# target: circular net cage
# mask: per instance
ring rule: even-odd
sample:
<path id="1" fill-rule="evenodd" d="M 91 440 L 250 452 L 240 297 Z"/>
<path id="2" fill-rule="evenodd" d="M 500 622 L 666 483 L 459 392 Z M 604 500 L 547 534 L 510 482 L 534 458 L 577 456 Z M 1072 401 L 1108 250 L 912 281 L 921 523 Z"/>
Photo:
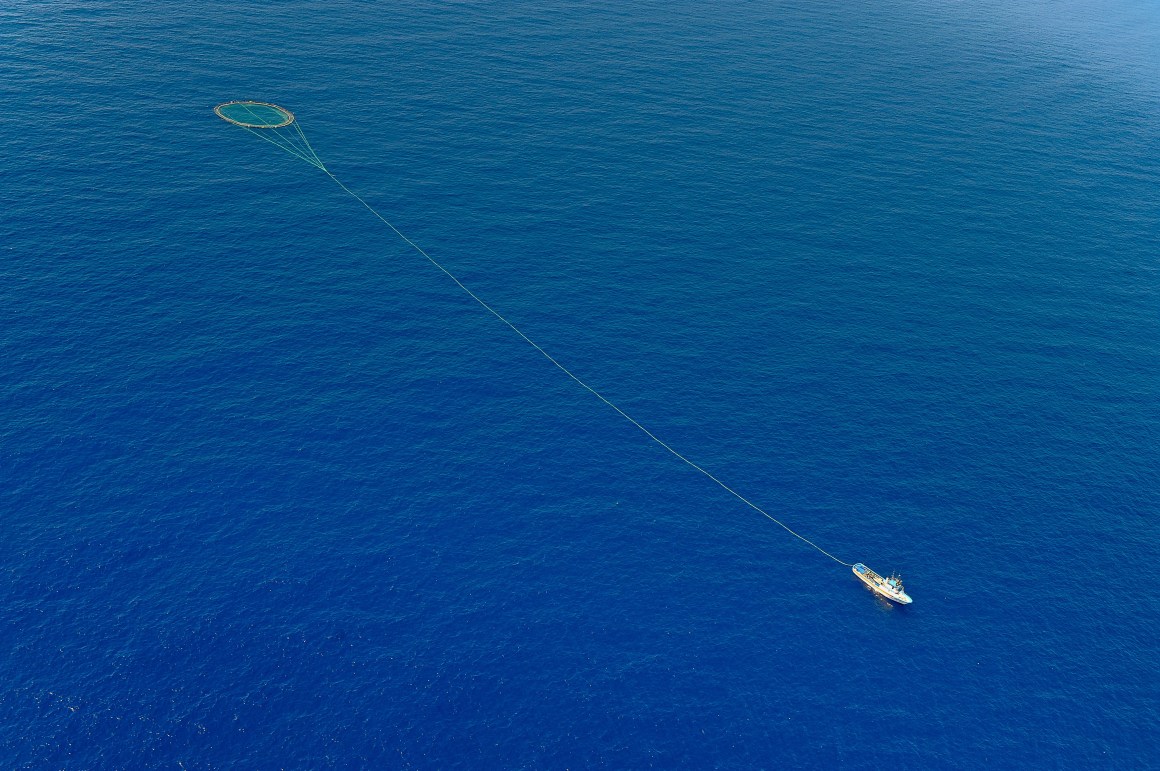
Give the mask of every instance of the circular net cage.
<path id="1" fill-rule="evenodd" d="M 325 171 L 325 166 L 314 151 L 295 117 L 289 110 L 271 103 L 247 100 L 238 100 L 222 103 L 214 108 L 215 114 L 226 122 L 239 127 L 280 148 L 295 157 Z"/>
<path id="2" fill-rule="evenodd" d="M 290 111 L 273 104 L 254 101 L 232 101 L 221 104 L 214 108 L 214 112 L 221 118 L 227 122 L 247 128 L 260 129 L 275 129 L 288 126 L 294 122 L 295 118 Z"/>

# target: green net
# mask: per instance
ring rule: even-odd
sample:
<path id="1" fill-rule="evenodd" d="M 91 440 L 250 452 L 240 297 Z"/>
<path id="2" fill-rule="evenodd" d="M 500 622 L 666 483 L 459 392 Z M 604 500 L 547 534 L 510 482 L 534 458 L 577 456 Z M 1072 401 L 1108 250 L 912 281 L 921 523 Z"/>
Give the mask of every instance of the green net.
<path id="1" fill-rule="evenodd" d="M 325 171 L 325 167 L 310 145 L 291 111 L 276 105 L 263 102 L 239 100 L 224 103 L 214 107 L 214 112 L 226 122 L 243 128 L 262 139 L 275 145 L 294 156 L 316 167 Z"/>
<path id="2" fill-rule="evenodd" d="M 290 125 L 294 120 L 294 116 L 287 110 L 272 104 L 252 101 L 234 101 L 221 104 L 215 108 L 215 112 L 222 118 L 228 122 L 248 128 L 274 129 Z"/>

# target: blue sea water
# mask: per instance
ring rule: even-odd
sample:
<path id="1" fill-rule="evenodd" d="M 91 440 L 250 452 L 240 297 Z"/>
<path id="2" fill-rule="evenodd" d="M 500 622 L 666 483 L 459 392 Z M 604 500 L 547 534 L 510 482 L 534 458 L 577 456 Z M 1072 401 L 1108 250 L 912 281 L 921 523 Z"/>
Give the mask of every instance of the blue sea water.
<path id="1" fill-rule="evenodd" d="M 1146 0 L 581 2 L 158 2 L 13 0 L 0 9 L 0 406 L 0 609 L 0 765 L 9 768 L 815 768 L 1160 767 L 1160 602 L 1153 586 L 1160 541 L 1160 8 Z M 875 599 L 854 577 L 689 469 L 564 376 L 317 171 L 212 115 L 229 98 L 274 101 L 291 109 L 330 170 L 563 363 L 683 453 L 844 560 L 902 572 L 916 603 L 903 609 Z"/>

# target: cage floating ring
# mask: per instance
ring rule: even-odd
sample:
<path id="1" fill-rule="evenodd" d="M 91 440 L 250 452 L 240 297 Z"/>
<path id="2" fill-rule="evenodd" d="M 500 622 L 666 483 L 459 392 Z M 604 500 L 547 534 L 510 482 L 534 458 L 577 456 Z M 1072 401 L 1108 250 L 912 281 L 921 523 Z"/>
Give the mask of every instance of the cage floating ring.
<path id="1" fill-rule="evenodd" d="M 288 126 L 295 121 L 294 115 L 288 110 L 273 104 L 254 101 L 231 101 L 219 105 L 214 108 L 214 112 L 221 118 L 230 123 L 247 128 L 268 129 L 275 129 Z"/>

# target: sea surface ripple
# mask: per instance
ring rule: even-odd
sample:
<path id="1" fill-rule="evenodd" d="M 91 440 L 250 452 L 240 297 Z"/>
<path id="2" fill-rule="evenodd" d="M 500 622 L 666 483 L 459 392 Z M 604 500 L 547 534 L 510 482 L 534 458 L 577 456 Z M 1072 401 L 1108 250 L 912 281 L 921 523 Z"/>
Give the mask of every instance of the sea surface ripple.
<path id="1" fill-rule="evenodd" d="M 827 768 L 1160 767 L 1160 599 L 1151 587 L 1160 550 L 1160 272 L 1160 9 L 1144 0 L 645 2 L 155 2 L 11 0 L 0 9 L 0 149 L 0 456 L 1 758 L 6 768 Z M 902 572 L 916 604 L 902 609 L 876 600 L 851 576 L 675 460 L 536 354 L 316 170 L 216 118 L 210 108 L 232 98 L 276 102 L 292 109 L 329 169 L 553 355 L 677 449 L 844 560 Z"/>

